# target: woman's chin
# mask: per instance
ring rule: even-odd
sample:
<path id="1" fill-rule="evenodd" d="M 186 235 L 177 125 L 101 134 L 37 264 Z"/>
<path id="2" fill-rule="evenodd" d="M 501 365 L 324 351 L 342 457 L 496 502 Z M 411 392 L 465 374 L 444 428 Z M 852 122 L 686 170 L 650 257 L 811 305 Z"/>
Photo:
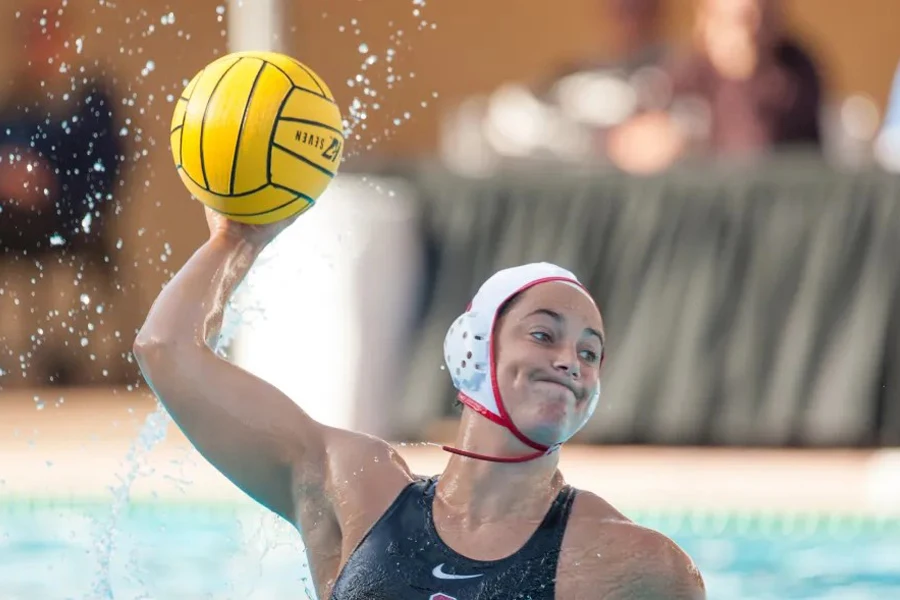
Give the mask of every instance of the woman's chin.
<path id="1" fill-rule="evenodd" d="M 542 414 L 530 419 L 525 427 L 520 427 L 520 430 L 531 440 L 537 443 L 547 446 L 551 446 L 560 442 L 566 439 L 568 421 L 567 416 L 564 412 L 558 415 L 550 414 Z"/>

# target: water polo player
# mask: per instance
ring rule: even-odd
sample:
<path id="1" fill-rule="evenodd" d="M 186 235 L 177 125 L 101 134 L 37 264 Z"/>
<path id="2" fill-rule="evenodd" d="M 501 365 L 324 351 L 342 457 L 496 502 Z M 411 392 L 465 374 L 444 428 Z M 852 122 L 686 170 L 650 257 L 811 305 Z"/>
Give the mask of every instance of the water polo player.
<path id="1" fill-rule="evenodd" d="M 263 248 L 291 221 L 254 227 L 229 221 L 207 210 L 211 235 L 161 292 L 135 342 L 135 354 L 145 377 L 181 429 L 205 458 L 247 494 L 294 525 L 302 533 L 318 598 L 338 600 L 462 600 L 513 599 L 698 600 L 706 597 L 701 576 L 688 556 L 665 536 L 631 522 L 599 496 L 567 486 L 558 468 L 559 448 L 587 422 L 599 401 L 605 329 L 597 306 L 572 273 L 550 264 L 530 264 L 501 271 L 485 282 L 464 314 L 450 325 L 443 352 L 464 410 L 447 469 L 437 477 L 415 476 L 388 443 L 373 437 L 320 425 L 277 389 L 213 353 L 228 299 Z M 328 402 L 328 398 L 306 398 L 304 402 Z"/>

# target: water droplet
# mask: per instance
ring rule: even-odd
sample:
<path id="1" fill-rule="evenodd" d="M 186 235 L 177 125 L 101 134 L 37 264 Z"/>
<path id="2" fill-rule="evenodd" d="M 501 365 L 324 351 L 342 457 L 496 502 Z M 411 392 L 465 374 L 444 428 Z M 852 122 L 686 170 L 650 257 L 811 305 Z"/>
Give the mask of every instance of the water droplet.
<path id="1" fill-rule="evenodd" d="M 225 12 L 225 6 L 223 5 L 218 5 L 215 10 L 218 15 L 223 15 Z"/>
<path id="2" fill-rule="evenodd" d="M 147 76 L 151 72 L 155 70 L 155 62 L 152 60 L 148 60 L 145 65 L 145 66 L 141 71 L 141 76 Z"/>
<path id="3" fill-rule="evenodd" d="M 358 50 L 361 54 L 367 54 L 369 50 L 367 44 L 363 43 L 359 45 Z"/>
<path id="4" fill-rule="evenodd" d="M 66 240 L 61 235 L 57 233 L 50 236 L 49 241 L 51 246 L 60 246 L 65 244 Z"/>
<path id="5" fill-rule="evenodd" d="M 84 293 L 83 292 L 80 296 L 80 300 L 82 304 L 86 306 L 90 304 L 90 298 L 88 294 Z"/>

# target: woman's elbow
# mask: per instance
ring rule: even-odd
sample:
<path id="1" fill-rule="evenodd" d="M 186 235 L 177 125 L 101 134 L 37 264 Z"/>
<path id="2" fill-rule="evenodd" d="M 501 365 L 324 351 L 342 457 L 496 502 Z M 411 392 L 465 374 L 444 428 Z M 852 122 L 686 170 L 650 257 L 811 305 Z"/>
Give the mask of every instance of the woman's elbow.
<path id="1" fill-rule="evenodd" d="M 171 344 L 163 338 L 156 336 L 142 329 L 138 334 L 133 344 L 132 350 L 135 359 L 142 372 L 145 376 L 149 375 L 152 371 L 156 370 L 155 367 L 165 361 L 167 357 L 171 356 Z"/>
<path id="2" fill-rule="evenodd" d="M 146 376 L 162 369 L 168 370 L 189 361 L 191 354 L 203 350 L 186 340 L 180 339 L 176 336 L 161 335 L 143 327 L 136 337 L 132 347 L 133 354 L 142 372 Z"/>

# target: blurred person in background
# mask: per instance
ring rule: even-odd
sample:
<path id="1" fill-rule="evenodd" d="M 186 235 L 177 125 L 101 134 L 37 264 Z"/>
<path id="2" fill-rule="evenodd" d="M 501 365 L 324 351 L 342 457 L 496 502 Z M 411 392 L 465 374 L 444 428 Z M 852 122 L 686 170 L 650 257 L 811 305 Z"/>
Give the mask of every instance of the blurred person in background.
<path id="1" fill-rule="evenodd" d="M 608 134 L 621 124 L 638 115 L 665 108 L 659 101 L 664 98 L 668 81 L 661 67 L 671 52 L 661 33 L 663 22 L 662 2 L 658 0 L 601 0 L 604 16 L 608 25 L 607 54 L 606 58 L 568 66 L 554 77 L 543 98 L 556 107 L 564 119 L 570 119 L 588 133 L 587 153 L 595 158 L 604 158 Z"/>
<path id="2" fill-rule="evenodd" d="M 0 367 L 8 372 L 19 371 L 26 381 L 63 384 L 77 381 L 82 370 L 69 363 L 87 353 L 67 338 L 78 327 L 71 313 L 86 303 L 96 303 L 111 275 L 105 248 L 106 223 L 111 207 L 111 195 L 118 178 L 122 151 L 114 122 L 112 96 L 102 76 L 88 72 L 80 63 L 82 40 L 72 31 L 71 8 L 53 2 L 35 4 L 18 14 L 10 29 L 22 54 L 11 62 L 11 72 L 0 101 L 0 269 L 6 289 L 0 300 L 0 310 L 4 315 L 0 329 L 6 352 L 0 354 Z M 41 321 L 55 312 L 67 325 L 48 324 L 43 347 L 30 358 Z M 4 388 L 14 383 L 8 376 L 1 382 Z"/>
<path id="3" fill-rule="evenodd" d="M 883 168 L 893 172 L 900 172 L 900 64 L 896 70 L 887 102 L 887 107 L 882 126 L 875 143 L 875 152 L 876 158 Z"/>
<path id="4" fill-rule="evenodd" d="M 576 62 L 566 66 L 552 77 L 551 86 L 564 77 L 576 73 L 594 71 L 615 71 L 625 78 L 643 67 L 659 65 L 667 55 L 668 49 L 661 36 L 663 12 L 661 0 L 601 0 L 600 4 L 604 19 L 608 24 L 608 35 L 604 45 L 607 49 L 606 58 Z"/>
<path id="5" fill-rule="evenodd" d="M 699 0 L 695 23 L 694 48 L 687 56 L 670 61 L 671 99 L 666 110 L 639 115 L 622 126 L 610 137 L 608 151 L 612 161 L 625 170 L 636 172 L 651 172 L 666 168 L 684 155 L 693 154 L 720 156 L 732 158 L 757 155 L 777 148 L 796 146 L 820 149 L 821 141 L 819 118 L 823 100 L 821 78 L 814 59 L 784 28 L 781 3 L 777 0 Z"/>

